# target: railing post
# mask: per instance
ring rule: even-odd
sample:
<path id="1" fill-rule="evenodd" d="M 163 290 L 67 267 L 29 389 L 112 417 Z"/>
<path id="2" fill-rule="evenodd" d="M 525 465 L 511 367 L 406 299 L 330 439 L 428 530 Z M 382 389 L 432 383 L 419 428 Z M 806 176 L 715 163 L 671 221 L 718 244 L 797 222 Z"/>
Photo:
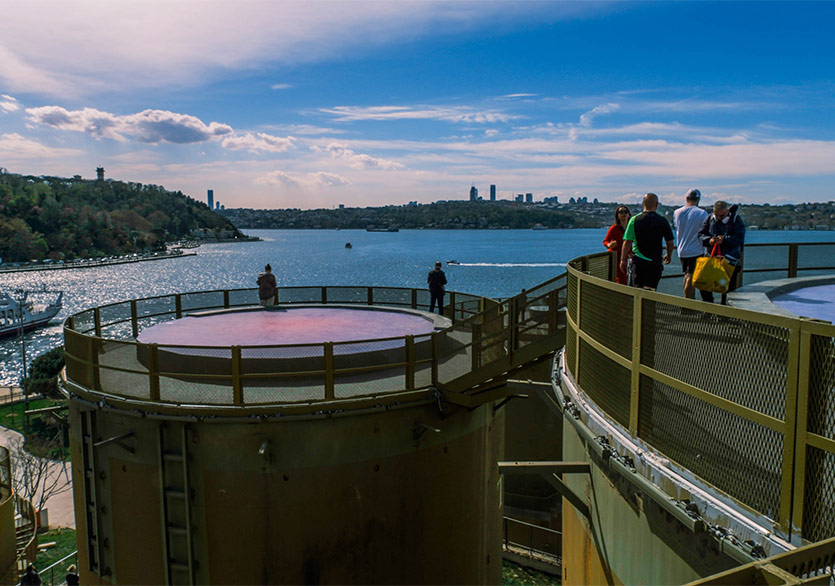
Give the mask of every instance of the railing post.
<path id="1" fill-rule="evenodd" d="M 557 290 L 555 289 L 548 293 L 548 305 L 549 309 L 548 314 L 548 332 L 550 336 L 556 334 L 558 327 L 559 298 Z"/>
<path id="2" fill-rule="evenodd" d="M 223 293 L 223 298 L 224 308 L 226 309 L 230 308 L 230 291 L 228 290 L 224 290 Z"/>
<path id="3" fill-rule="evenodd" d="M 508 303 L 508 310 L 510 314 L 508 318 L 509 329 L 508 336 L 508 347 L 511 355 L 518 346 L 519 330 L 519 321 L 518 301 L 516 297 L 511 297 Z"/>
<path id="4" fill-rule="evenodd" d="M 411 292 L 411 308 L 413 309 L 417 309 L 417 289 L 412 289 Z"/>
<path id="5" fill-rule="evenodd" d="M 472 342 L 471 346 L 472 356 L 472 369 L 476 370 L 480 365 L 481 337 L 481 324 L 472 324 Z"/>
<path id="6" fill-rule="evenodd" d="M 788 267 L 787 278 L 794 278 L 797 276 L 798 262 L 798 243 L 790 243 L 788 253 Z"/>
<path id="7" fill-rule="evenodd" d="M 131 319 L 132 335 L 134 339 L 138 336 L 138 315 L 137 304 L 136 300 L 131 300 L 130 304 L 131 308 Z"/>
<path id="8" fill-rule="evenodd" d="M 159 376 L 158 353 L 158 345 L 153 343 L 147 346 L 149 354 L 149 362 L 148 366 L 149 376 L 149 390 L 150 400 L 156 402 L 160 401 L 160 385 Z"/>
<path id="9" fill-rule="evenodd" d="M 327 298 L 327 287 L 323 286 L 321 288 L 321 302 L 323 305 L 328 303 Z"/>
<path id="10" fill-rule="evenodd" d="M 433 387 L 438 387 L 438 371 L 439 349 L 438 332 L 433 332 L 431 335 L 431 346 L 432 350 L 431 363 L 431 383 Z"/>
<path id="11" fill-rule="evenodd" d="M 367 287 L 367 304 L 371 307 L 374 303 L 373 287 L 368 286 L 370 287 Z"/>
<path id="12" fill-rule="evenodd" d="M 454 291 L 450 293 L 450 303 L 451 315 L 450 317 L 452 324 L 456 324 L 456 310 L 455 293 Z"/>
<path id="13" fill-rule="evenodd" d="M 334 368 L 334 346 L 333 342 L 326 342 L 324 345 L 324 358 L 325 380 L 325 400 L 327 401 L 335 399 Z"/>
<path id="14" fill-rule="evenodd" d="M 416 368 L 415 363 L 415 352 L 414 335 L 409 335 L 405 337 L 406 363 L 405 380 L 407 390 L 413 390 L 415 387 L 415 372 Z"/>
<path id="15" fill-rule="evenodd" d="M 241 376 L 242 371 L 241 346 L 236 345 L 231 347 L 232 353 L 232 375 L 233 397 L 233 401 L 235 405 L 244 405 L 243 386 Z"/>
<path id="16" fill-rule="evenodd" d="M 88 338 L 89 364 L 89 380 L 93 390 L 101 390 L 99 365 L 98 354 L 96 346 L 97 346 L 97 338 Z"/>
<path id="17" fill-rule="evenodd" d="M 175 296 L 175 311 L 176 319 L 180 319 L 182 316 L 182 296 L 179 292 Z"/>
<path id="18" fill-rule="evenodd" d="M 629 429 L 634 437 L 638 437 L 638 430 L 640 399 L 640 375 L 641 355 L 642 307 L 642 296 L 633 293 L 632 298 L 633 302 L 632 329 L 632 356 L 630 393 Z"/>
<path id="19" fill-rule="evenodd" d="M 812 358 L 812 334 L 804 325 L 804 320 L 800 319 L 796 327 L 792 327 L 789 339 L 788 368 L 786 379 L 786 386 L 785 427 L 781 489 L 780 524 L 788 536 L 795 529 L 798 536 L 803 537 L 804 512 L 807 474 L 807 444 L 809 421 L 810 370 Z"/>
<path id="20" fill-rule="evenodd" d="M 96 307 L 94 310 L 94 319 L 95 333 L 96 337 L 102 337 L 101 327 L 100 308 Z"/>

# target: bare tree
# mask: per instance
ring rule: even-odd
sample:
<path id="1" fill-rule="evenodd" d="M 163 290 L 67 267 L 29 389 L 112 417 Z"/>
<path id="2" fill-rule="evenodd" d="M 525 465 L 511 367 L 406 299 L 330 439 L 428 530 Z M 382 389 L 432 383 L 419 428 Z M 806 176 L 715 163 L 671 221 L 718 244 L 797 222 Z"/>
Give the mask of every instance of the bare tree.
<path id="1" fill-rule="evenodd" d="M 51 497 L 72 489 L 68 467 L 65 462 L 41 458 L 30 453 L 25 449 L 23 440 L 19 438 L 10 441 L 8 447 L 12 462 L 12 474 L 13 488 L 18 495 L 30 501 L 36 510 L 40 511 Z M 60 437 L 56 436 L 46 447 L 55 448 L 60 447 Z"/>

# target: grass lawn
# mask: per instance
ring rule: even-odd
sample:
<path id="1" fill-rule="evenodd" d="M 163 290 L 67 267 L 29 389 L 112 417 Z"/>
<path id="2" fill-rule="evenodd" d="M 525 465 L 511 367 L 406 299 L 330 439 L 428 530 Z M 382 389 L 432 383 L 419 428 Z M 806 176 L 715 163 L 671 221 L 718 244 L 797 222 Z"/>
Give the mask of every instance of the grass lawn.
<path id="1" fill-rule="evenodd" d="M 556 576 L 551 575 L 527 568 L 503 559 L 502 578 L 503 586 L 557 586 L 561 584 L 560 578 Z"/>
<path id="2" fill-rule="evenodd" d="M 46 414 L 29 416 L 29 433 L 25 433 L 25 416 L 26 406 L 23 401 L 12 405 L 3 405 L 0 409 L 0 426 L 14 430 L 26 436 L 26 450 L 35 455 L 55 459 L 66 459 L 69 450 L 64 449 L 55 451 L 54 446 L 49 446 L 51 440 L 58 431 L 54 424 L 54 420 Z M 29 401 L 28 410 L 32 410 L 55 406 L 64 405 L 66 401 L 55 399 L 38 399 Z"/>
<path id="3" fill-rule="evenodd" d="M 56 546 L 48 549 L 39 551 L 35 564 L 36 568 L 41 572 L 49 566 L 77 550 L 76 541 L 76 530 L 67 528 L 54 529 L 38 535 L 39 544 L 52 542 L 56 542 Z M 61 583 L 66 573 L 66 569 L 71 563 L 76 563 L 74 559 L 70 559 L 60 565 L 55 571 L 56 583 Z M 44 576 L 42 573 L 42 578 L 49 578 L 49 576 Z"/>

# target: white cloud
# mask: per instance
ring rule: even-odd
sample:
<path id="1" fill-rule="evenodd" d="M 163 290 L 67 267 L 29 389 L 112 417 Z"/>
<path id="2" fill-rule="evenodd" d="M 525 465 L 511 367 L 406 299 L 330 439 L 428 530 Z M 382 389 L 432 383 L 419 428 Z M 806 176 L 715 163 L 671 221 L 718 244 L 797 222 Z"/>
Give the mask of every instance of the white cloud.
<path id="1" fill-rule="evenodd" d="M 521 117 L 496 110 L 479 110 L 469 107 L 407 106 L 377 106 L 369 107 L 347 106 L 339 106 L 332 108 L 319 110 L 325 113 L 334 114 L 337 121 L 394 120 L 439 120 L 457 123 L 485 123 L 506 122 Z"/>
<path id="2" fill-rule="evenodd" d="M 304 188 L 327 187 L 347 185 L 352 184 L 349 180 L 339 175 L 333 173 L 321 171 L 307 173 L 303 175 L 294 175 L 280 170 L 276 170 L 255 179 L 254 182 L 259 185 L 272 186 L 282 186 L 296 188 Z"/>
<path id="3" fill-rule="evenodd" d="M 317 172 L 308 175 L 315 184 L 325 186 L 332 186 L 349 185 L 352 183 L 345 178 L 333 173 L 325 172 Z"/>
<path id="4" fill-rule="evenodd" d="M 41 160 L 46 157 L 57 157 L 77 155 L 82 151 L 63 148 L 55 148 L 47 146 L 35 141 L 28 139 L 17 133 L 0 134 L 0 160 L 7 161 L 11 160 L 18 161 L 29 159 Z"/>
<path id="5" fill-rule="evenodd" d="M 597 12 L 600 8 L 579 3 L 544 3 L 497 1 L 486 3 L 451 2 L 436 0 L 417 2 L 381 2 L 370 0 L 346 2 L 310 2 L 306 0 L 249 0 L 244 3 L 219 0 L 126 0 L 104 3 L 99 0 L 60 2 L 51 0 L 3 3 L 3 35 L 0 44 L 0 84 L 12 90 L 54 95 L 85 95 L 104 88 L 128 91 L 135 88 L 189 86 L 233 69 L 254 71 L 269 63 L 288 64 L 308 63 L 416 40 L 432 34 L 460 34 L 499 21 L 506 27 L 515 22 L 539 22 L 563 20 L 585 12 Z"/>
<path id="6" fill-rule="evenodd" d="M 580 116 L 579 125 L 582 127 L 586 128 L 590 127 L 592 120 L 599 115 L 610 113 L 619 109 L 620 105 L 616 103 L 606 103 L 598 106 Z"/>
<path id="7" fill-rule="evenodd" d="M 13 97 L 5 94 L 0 94 L 0 112 L 10 113 L 19 110 L 20 106 L 19 102 Z"/>
<path id="8" fill-rule="evenodd" d="M 284 90 L 289 89 L 293 87 L 291 84 L 283 83 L 279 83 L 271 85 L 271 89 L 276 90 Z"/>
<path id="9" fill-rule="evenodd" d="M 291 136 L 285 137 L 279 137 L 260 132 L 256 133 L 246 133 L 242 135 L 228 136 L 222 140 L 222 145 L 231 150 L 247 150 L 251 152 L 283 152 L 287 151 L 295 146 L 295 138 Z"/>
<path id="10" fill-rule="evenodd" d="M 359 154 L 350 149 L 346 145 L 338 143 L 331 143 L 323 148 L 315 145 L 311 146 L 311 150 L 318 152 L 327 152 L 333 157 L 347 161 L 351 167 L 360 169 L 367 168 L 377 168 L 387 170 L 402 168 L 402 164 L 394 161 L 378 158 L 365 154 Z"/>
<path id="11" fill-rule="evenodd" d="M 90 108 L 71 111 L 59 106 L 44 106 L 26 109 L 31 124 L 48 126 L 59 129 L 85 133 L 98 138 L 107 138 L 124 142 L 130 139 L 138 142 L 155 144 L 164 142 L 179 144 L 202 142 L 225 136 L 233 132 L 229 125 L 213 122 L 206 124 L 194 116 L 159 110 L 147 110 L 134 114 L 122 116 Z"/>

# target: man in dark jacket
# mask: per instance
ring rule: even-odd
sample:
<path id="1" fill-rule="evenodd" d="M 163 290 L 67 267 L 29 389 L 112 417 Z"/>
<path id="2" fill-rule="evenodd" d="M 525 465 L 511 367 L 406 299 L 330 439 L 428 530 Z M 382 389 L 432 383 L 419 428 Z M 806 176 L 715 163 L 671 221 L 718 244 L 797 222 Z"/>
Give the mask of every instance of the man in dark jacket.
<path id="1" fill-rule="evenodd" d="M 713 205 L 713 213 L 707 217 L 699 233 L 699 237 L 708 255 L 710 255 L 715 244 L 719 245 L 719 254 L 736 267 L 730 278 L 729 292 L 736 288 L 738 275 L 742 267 L 742 252 L 745 236 L 745 226 L 743 220 L 736 212 L 738 205 L 729 206 L 727 202 L 720 200 Z M 713 302 L 713 296 L 711 292 L 704 292 L 703 301 Z M 725 303 L 725 298 L 723 294 L 723 303 Z"/>
<path id="2" fill-rule="evenodd" d="M 437 301 L 439 315 L 443 315 L 444 311 L 444 301 L 443 301 L 447 280 L 444 273 L 441 269 L 442 263 L 437 260 L 433 270 L 428 273 L 427 281 L 430 294 L 430 304 L 429 311 L 433 313 Z"/>

